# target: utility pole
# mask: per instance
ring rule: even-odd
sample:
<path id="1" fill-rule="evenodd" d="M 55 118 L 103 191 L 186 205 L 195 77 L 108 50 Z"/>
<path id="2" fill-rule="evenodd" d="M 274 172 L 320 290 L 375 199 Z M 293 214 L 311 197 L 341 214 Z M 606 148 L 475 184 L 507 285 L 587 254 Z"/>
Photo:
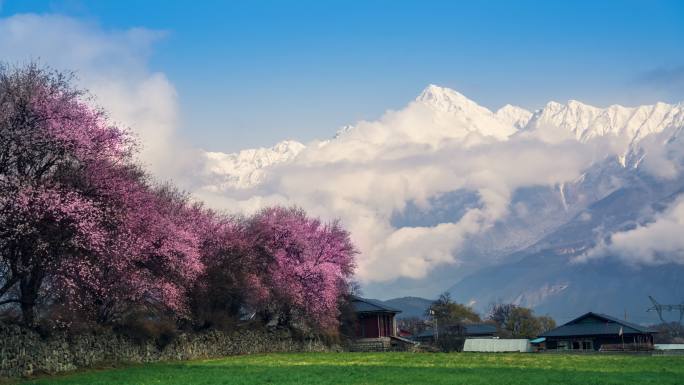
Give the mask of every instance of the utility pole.
<path id="1" fill-rule="evenodd" d="M 430 309 L 430 315 L 432 316 L 434 335 L 434 339 L 436 343 L 438 339 L 438 328 L 437 319 L 435 316 L 435 311 L 432 309 Z"/>

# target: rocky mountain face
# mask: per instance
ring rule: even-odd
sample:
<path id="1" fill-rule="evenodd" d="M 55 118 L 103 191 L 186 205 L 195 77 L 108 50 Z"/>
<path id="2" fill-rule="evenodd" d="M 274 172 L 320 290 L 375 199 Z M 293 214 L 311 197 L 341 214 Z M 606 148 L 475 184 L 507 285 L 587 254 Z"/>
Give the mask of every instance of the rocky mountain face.
<path id="1" fill-rule="evenodd" d="M 568 320 L 584 311 L 599 311 L 646 323 L 656 321 L 652 313 L 646 313 L 649 294 L 664 302 L 684 302 L 684 247 L 668 238 L 662 245 L 640 246 L 637 253 L 611 244 L 635 245 L 624 240 L 646 232 L 657 233 L 657 228 L 649 228 L 667 214 L 669 230 L 684 223 L 675 209 L 684 191 L 684 104 L 658 104 L 634 107 L 610 106 L 602 109 L 573 100 L 563 103 L 552 102 L 533 112 L 508 104 L 494 113 L 453 90 L 430 85 L 402 111 L 389 113 L 381 122 L 364 122 L 342 128 L 333 138 L 306 144 L 288 140 L 268 149 L 245 150 L 235 154 L 205 153 L 205 187 L 217 193 L 238 194 L 268 186 L 268 194 L 277 195 L 288 180 L 271 181 L 274 175 L 288 172 L 287 166 L 312 167 L 337 161 L 335 170 L 345 170 L 355 162 L 392 173 L 402 173 L 396 162 L 442 162 L 439 166 L 458 167 L 460 163 L 448 163 L 452 157 L 482 169 L 466 176 L 450 189 L 448 185 L 407 197 L 394 209 L 384 225 L 396 230 L 417 228 L 421 234 L 446 223 L 461 223 L 468 216 L 491 207 L 493 200 L 488 195 L 496 180 L 483 188 L 478 181 L 502 167 L 496 155 L 509 150 L 512 155 L 504 159 L 512 162 L 530 146 L 576 149 L 587 153 L 581 159 L 579 175 L 556 183 L 527 177 L 524 169 L 532 163 L 522 161 L 508 172 L 521 175 L 508 195 L 504 214 L 497 214 L 490 222 L 458 235 L 463 241 L 452 247 L 454 259 L 428 271 L 426 276 L 412 274 L 367 283 L 374 297 L 389 298 L 418 287 L 427 288 L 420 295 L 433 297 L 448 289 L 454 298 L 484 312 L 493 302 L 513 302 L 556 317 L 558 321 Z M 544 162 L 561 170 L 568 160 L 544 153 L 532 162 Z M 436 260 L 429 255 L 430 238 L 426 238 L 426 264 Z M 382 254 L 373 268 L 382 268 Z M 409 185 L 414 176 L 401 175 Z M 315 190 L 306 194 L 307 200 L 318 194 Z M 362 249 L 360 258 L 372 253 Z M 327 212 L 315 205 L 318 214 Z M 477 151 L 494 148 L 491 153 Z M 372 188 L 363 193 L 373 195 Z"/>
<path id="2" fill-rule="evenodd" d="M 463 278 L 448 289 L 456 300 L 467 303 L 473 303 L 478 310 L 485 311 L 494 302 L 508 302 L 534 308 L 538 313 L 552 315 L 559 321 L 566 321 L 583 312 L 596 311 L 621 316 L 626 312 L 630 320 L 642 323 L 656 322 L 655 314 L 645 312 L 650 306 L 648 294 L 668 303 L 680 303 L 684 298 L 684 264 L 671 262 L 652 264 L 629 263 L 620 259 L 620 255 L 609 255 L 605 258 L 578 263 L 575 259 L 595 247 L 605 237 L 648 224 L 661 211 L 668 207 L 677 196 L 684 192 L 684 181 L 659 183 L 637 171 L 616 169 L 602 177 L 620 178 L 620 186 L 601 197 L 581 206 L 581 210 L 573 209 L 574 216 L 553 226 L 537 241 L 505 257 L 506 263 L 485 268 Z M 593 189 L 588 180 L 575 186 L 565 187 L 579 191 Z M 597 166 L 594 172 L 601 173 L 610 172 Z"/>

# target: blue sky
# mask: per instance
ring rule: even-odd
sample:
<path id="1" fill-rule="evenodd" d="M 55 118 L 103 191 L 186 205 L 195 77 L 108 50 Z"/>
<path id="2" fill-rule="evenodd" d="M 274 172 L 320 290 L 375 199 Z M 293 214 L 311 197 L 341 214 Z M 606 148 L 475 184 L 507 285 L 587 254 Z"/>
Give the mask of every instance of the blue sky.
<path id="1" fill-rule="evenodd" d="M 150 53 L 150 69 L 165 73 L 178 92 L 181 120 L 180 131 L 193 145 L 212 150 L 232 151 L 247 147 L 268 146 L 286 137 L 303 141 L 331 136 L 338 127 L 363 119 L 375 119 L 387 109 L 402 107 L 430 83 L 451 87 L 493 110 L 508 102 L 534 110 L 550 100 L 576 99 L 599 106 L 615 103 L 632 105 L 659 101 L 675 102 L 684 100 L 684 2 L 676 1 L 306 1 L 61 1 L 7 0 L 1 3 L 1 18 L 20 13 L 63 14 L 107 30 L 125 30 L 135 27 L 164 31 Z"/>

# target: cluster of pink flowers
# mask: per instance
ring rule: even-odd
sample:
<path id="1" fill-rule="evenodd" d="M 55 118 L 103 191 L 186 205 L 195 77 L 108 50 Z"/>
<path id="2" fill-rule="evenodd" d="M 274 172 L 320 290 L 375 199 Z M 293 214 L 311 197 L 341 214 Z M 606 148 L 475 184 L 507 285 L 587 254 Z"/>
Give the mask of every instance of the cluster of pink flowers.
<path id="1" fill-rule="evenodd" d="M 271 208 L 249 218 L 230 217 L 207 209 L 170 185 L 157 185 L 133 160 L 135 144 L 126 131 L 110 123 L 103 112 L 92 108 L 83 99 L 83 93 L 73 89 L 68 78 L 33 65 L 15 70 L 0 68 L 0 306 L 20 308 L 25 323 L 34 323 L 38 306 L 60 303 L 100 322 L 115 322 L 133 307 L 174 313 L 179 318 L 191 318 L 207 297 L 232 312 L 247 308 L 265 315 L 299 314 L 314 326 L 329 329 L 336 325 L 338 300 L 347 289 L 354 267 L 355 250 L 346 231 L 336 222 L 326 224 L 308 217 L 301 209 Z M 215 295 L 236 298 L 211 298 Z"/>
<path id="2" fill-rule="evenodd" d="M 308 218 L 303 210 L 277 207 L 263 210 L 252 219 L 253 228 L 265 251 L 273 260 L 263 278 L 270 298 L 277 298 L 283 303 L 305 315 L 324 328 L 331 328 L 336 325 L 338 301 L 341 295 L 347 290 L 349 277 L 353 274 L 355 250 L 346 231 L 341 228 L 338 223 L 322 224 L 319 220 Z"/>

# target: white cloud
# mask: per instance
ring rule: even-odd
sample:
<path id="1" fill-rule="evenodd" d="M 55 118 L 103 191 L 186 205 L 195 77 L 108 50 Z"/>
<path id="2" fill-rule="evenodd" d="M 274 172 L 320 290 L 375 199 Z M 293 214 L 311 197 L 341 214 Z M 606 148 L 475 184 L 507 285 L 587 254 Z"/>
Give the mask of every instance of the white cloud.
<path id="1" fill-rule="evenodd" d="M 684 165 L 684 138 L 681 127 L 684 127 L 684 121 L 682 121 L 680 126 L 646 138 L 641 143 L 641 147 L 646 155 L 641 163 L 641 167 L 646 171 L 659 178 L 672 180 L 680 176 Z"/>
<path id="2" fill-rule="evenodd" d="M 616 257 L 633 264 L 655 265 L 669 263 L 684 264 L 684 205 L 684 194 L 677 199 L 664 211 L 655 217 L 653 222 L 638 226 L 631 230 L 611 234 L 607 240 L 576 259 L 576 262 L 583 262 L 597 258 Z"/>
<path id="3" fill-rule="evenodd" d="M 178 120 L 177 98 L 175 89 L 163 73 L 151 71 L 148 67 L 148 59 L 153 43 L 163 36 L 163 32 L 137 28 L 119 31 L 102 30 L 98 25 L 59 15 L 22 14 L 0 19 L 0 49 L 2 60 L 12 64 L 20 64 L 35 60 L 59 70 L 74 70 L 82 85 L 97 97 L 97 102 L 109 112 L 113 120 L 131 128 L 143 143 L 141 159 L 158 177 L 167 178 L 177 176 L 178 162 L 186 159 L 178 154 L 187 152 L 175 136 Z"/>

